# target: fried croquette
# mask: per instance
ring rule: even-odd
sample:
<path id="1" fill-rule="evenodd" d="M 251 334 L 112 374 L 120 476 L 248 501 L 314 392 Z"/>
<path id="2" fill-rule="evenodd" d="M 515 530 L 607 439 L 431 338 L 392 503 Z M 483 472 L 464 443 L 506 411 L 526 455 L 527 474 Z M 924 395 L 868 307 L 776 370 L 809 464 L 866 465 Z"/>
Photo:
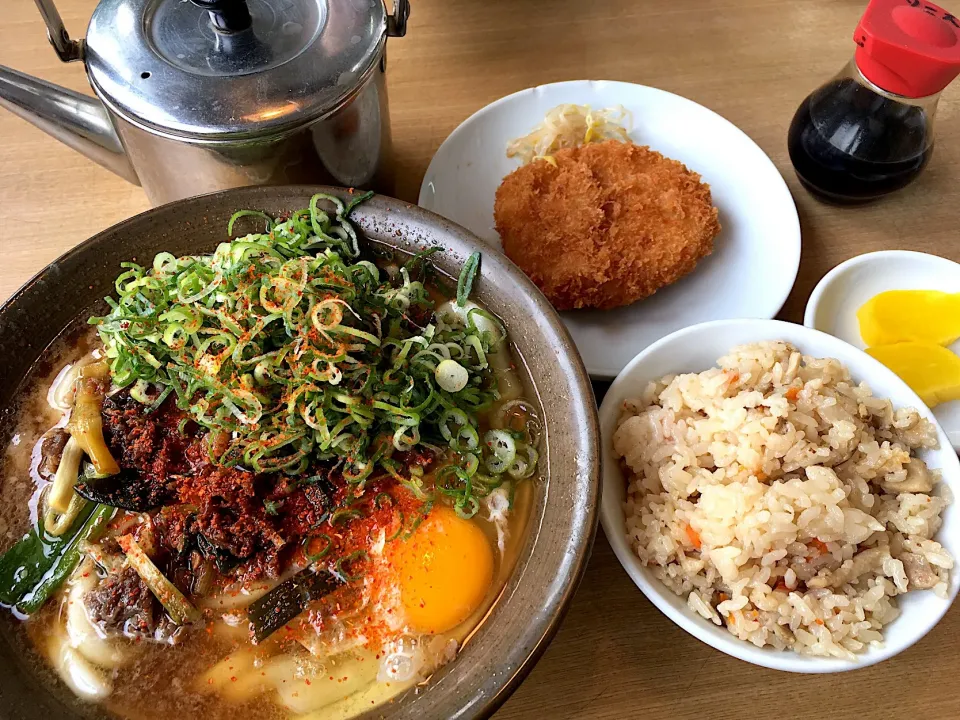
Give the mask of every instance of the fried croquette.
<path id="1" fill-rule="evenodd" d="M 626 305 L 648 296 L 692 271 L 699 260 L 712 252 L 714 239 L 720 230 L 717 208 L 713 207 L 709 186 L 682 164 L 648 148 L 614 140 L 558 151 L 553 157 L 557 165 L 543 159 L 521 167 L 505 177 L 496 193 L 495 220 L 506 254 L 532 279 L 557 309 L 592 308 L 608 309 Z"/>

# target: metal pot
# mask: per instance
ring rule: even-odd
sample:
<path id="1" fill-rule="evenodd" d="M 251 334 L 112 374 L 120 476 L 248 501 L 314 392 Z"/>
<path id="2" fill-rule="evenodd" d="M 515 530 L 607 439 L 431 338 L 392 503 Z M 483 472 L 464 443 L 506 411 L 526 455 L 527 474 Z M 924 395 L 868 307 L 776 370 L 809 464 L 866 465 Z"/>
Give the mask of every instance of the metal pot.
<path id="1" fill-rule="evenodd" d="M 102 0 L 95 9 L 84 40 L 71 40 L 52 0 L 35 0 L 59 57 L 66 62 L 82 60 L 98 100 L 0 66 L 0 104 L 107 168 L 143 188 L 153 205 L 195 195 L 239 186 L 321 182 L 393 192 L 389 172 L 390 132 L 385 81 L 385 38 L 405 35 L 409 0 L 395 0 L 393 14 L 389 16 L 382 0 L 120 0 Z"/>

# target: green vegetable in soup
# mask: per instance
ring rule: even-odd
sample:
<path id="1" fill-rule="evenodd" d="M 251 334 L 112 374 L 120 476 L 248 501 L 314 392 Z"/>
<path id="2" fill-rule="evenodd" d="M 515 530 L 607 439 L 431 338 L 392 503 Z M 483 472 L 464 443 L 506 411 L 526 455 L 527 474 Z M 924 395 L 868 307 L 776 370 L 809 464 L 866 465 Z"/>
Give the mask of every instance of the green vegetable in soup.
<path id="1" fill-rule="evenodd" d="M 457 289 L 456 302 L 459 307 L 464 307 L 472 291 L 472 286 L 479 268 L 481 253 L 475 251 L 467 260 L 462 270 L 458 280 Z"/>
<path id="2" fill-rule="evenodd" d="M 202 618 L 202 614 L 169 579 L 167 579 L 147 555 L 132 535 L 123 535 L 117 539 L 121 548 L 126 556 L 129 563 L 162 605 L 174 622 L 179 625 L 198 622 Z"/>
<path id="3" fill-rule="evenodd" d="M 250 605 L 248 612 L 252 634 L 255 643 L 261 642 L 303 612 L 310 603 L 330 593 L 342 584 L 342 580 L 326 570 L 315 570 L 308 568 L 282 583 Z"/>
<path id="4" fill-rule="evenodd" d="M 61 514 L 66 513 L 74 495 L 74 487 L 77 481 L 84 454 L 83 447 L 76 438 L 70 437 L 63 450 L 54 480 L 46 497 L 46 502 L 53 511 Z"/>
<path id="5" fill-rule="evenodd" d="M 0 603 L 12 607 L 25 614 L 31 614 L 38 610 L 75 569 L 81 557 L 81 544 L 95 539 L 113 516 L 114 508 L 87 503 L 69 529 L 60 536 L 52 536 L 44 530 L 43 520 L 0 558 Z"/>
<path id="6" fill-rule="evenodd" d="M 66 428 L 73 441 L 77 443 L 91 460 L 98 474 L 103 475 L 113 475 L 119 473 L 120 469 L 105 442 L 102 429 L 102 415 L 103 391 L 102 382 L 109 373 L 107 365 L 101 361 L 83 367 L 77 380 L 75 403 Z"/>

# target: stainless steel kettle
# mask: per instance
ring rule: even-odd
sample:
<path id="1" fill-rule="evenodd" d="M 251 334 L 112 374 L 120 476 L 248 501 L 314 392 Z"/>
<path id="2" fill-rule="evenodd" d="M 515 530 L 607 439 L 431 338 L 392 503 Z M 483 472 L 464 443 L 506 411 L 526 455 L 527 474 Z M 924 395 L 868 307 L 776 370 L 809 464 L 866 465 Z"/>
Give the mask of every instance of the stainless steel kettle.
<path id="1" fill-rule="evenodd" d="M 409 0 L 395 0 L 392 16 L 381 0 L 104 0 L 95 8 L 85 40 L 71 40 L 52 0 L 35 0 L 60 59 L 67 62 L 82 60 L 98 100 L 0 66 L 0 104 L 119 175 L 142 186 L 152 204 L 237 186 L 294 183 L 326 183 L 391 192 L 390 131 L 385 83 L 385 49 L 387 36 L 404 36 L 409 9 Z"/>

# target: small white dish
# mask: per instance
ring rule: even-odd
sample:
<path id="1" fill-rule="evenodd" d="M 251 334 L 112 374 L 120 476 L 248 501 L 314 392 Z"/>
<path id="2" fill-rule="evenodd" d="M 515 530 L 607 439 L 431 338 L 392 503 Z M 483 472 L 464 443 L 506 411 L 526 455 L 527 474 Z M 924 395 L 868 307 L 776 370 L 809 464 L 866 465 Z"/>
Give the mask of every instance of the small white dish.
<path id="1" fill-rule="evenodd" d="M 709 183 L 723 229 L 716 239 L 714 254 L 704 259 L 688 277 L 631 306 L 609 311 L 574 311 L 561 313 L 591 376 L 611 379 L 642 348 L 675 330 L 701 321 L 740 317 L 770 318 L 776 315 L 794 284 L 799 264 L 801 240 L 798 216 L 790 192 L 773 163 L 747 135 L 721 116 L 688 99 L 648 86 L 606 81 L 572 81 L 539 86 L 504 97 L 473 114 L 446 139 L 432 159 L 421 186 L 419 205 L 459 223 L 499 249 L 500 241 L 494 226 L 494 194 L 503 178 L 519 166 L 518 160 L 505 157 L 507 142 L 532 130 L 550 109 L 562 103 L 587 104 L 597 109 L 622 104 L 633 116 L 631 139 L 684 163 Z"/>
<path id="2" fill-rule="evenodd" d="M 861 349 L 865 347 L 860 334 L 856 313 L 863 304 L 879 293 L 891 290 L 918 289 L 960 293 L 960 264 L 938 256 L 919 252 L 894 250 L 868 253 L 852 258 L 837 266 L 824 276 L 811 294 L 805 309 L 804 324 L 835 336 Z M 937 405 L 933 411 L 955 449 L 960 452 L 960 400 Z M 960 340 L 949 347 L 954 353 L 960 353 Z"/>
<path id="3" fill-rule="evenodd" d="M 868 382 L 876 396 L 890 398 L 895 407 L 915 407 L 930 420 L 936 420 L 914 392 L 890 370 L 858 349 L 830 335 L 798 325 L 774 320 L 734 320 L 704 323 L 675 332 L 646 348 L 626 366 L 610 387 L 600 408 L 601 452 L 603 470 L 601 516 L 603 530 L 621 564 L 646 597 L 671 620 L 693 636 L 720 651 L 750 663 L 774 669 L 803 673 L 830 673 L 858 669 L 885 660 L 910 647 L 930 631 L 948 610 L 960 587 L 960 567 L 952 571 L 947 599 L 928 591 L 911 592 L 897 599 L 903 614 L 884 629 L 884 647 L 871 647 L 855 661 L 799 655 L 794 652 L 755 647 L 692 612 L 687 606 L 686 599 L 672 593 L 640 561 L 627 541 L 623 509 L 625 482 L 611 444 L 624 401 L 641 393 L 646 383 L 672 373 L 699 372 L 716 365 L 716 360 L 736 345 L 767 340 L 786 340 L 808 355 L 836 358 L 848 367 L 855 380 Z M 940 469 L 944 481 L 956 497 L 960 494 L 960 462 L 939 427 L 941 448 L 917 453 L 931 468 Z M 960 503 L 953 503 L 942 513 L 943 524 L 936 538 L 955 558 L 960 557 Z"/>

